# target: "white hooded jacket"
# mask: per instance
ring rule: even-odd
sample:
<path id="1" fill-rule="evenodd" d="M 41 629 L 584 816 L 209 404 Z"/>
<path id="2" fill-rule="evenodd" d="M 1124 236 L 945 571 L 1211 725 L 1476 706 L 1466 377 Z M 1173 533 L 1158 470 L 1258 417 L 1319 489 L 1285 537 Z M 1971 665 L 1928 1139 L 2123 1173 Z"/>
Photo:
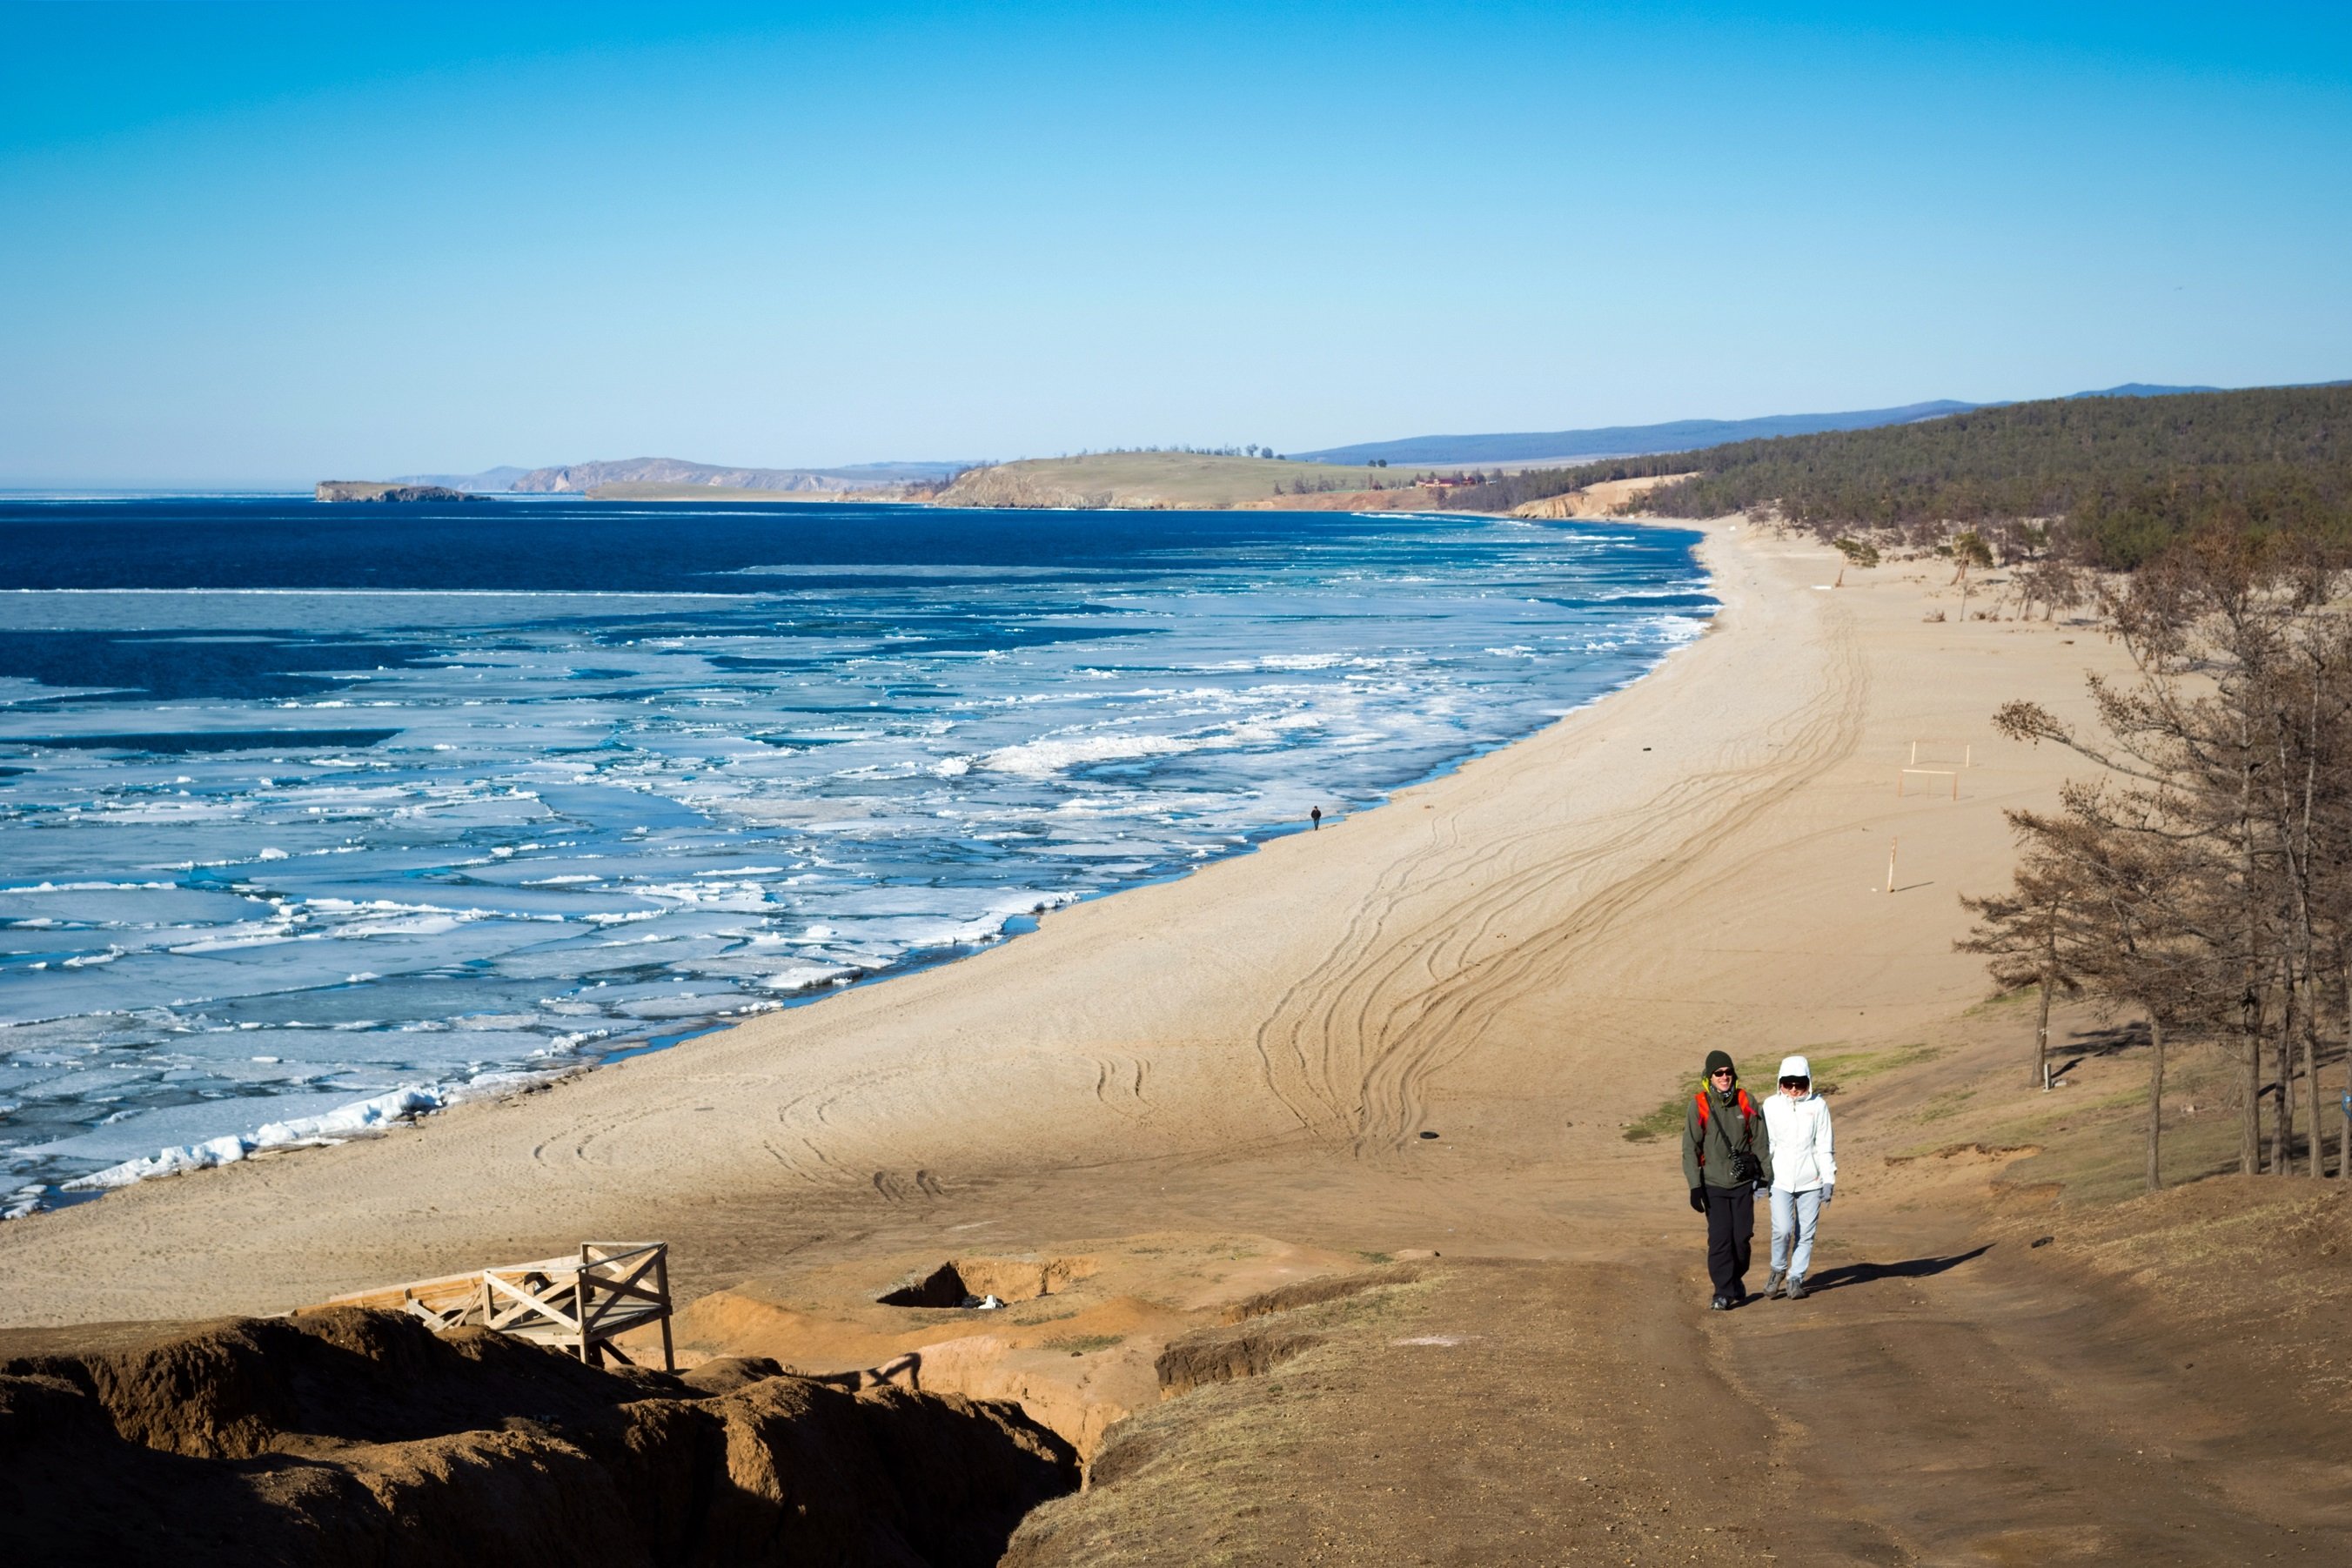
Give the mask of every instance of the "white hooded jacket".
<path id="1" fill-rule="evenodd" d="M 1761 1109 L 1767 1123 L 1772 1157 L 1774 1191 L 1799 1193 L 1836 1184 L 1831 1119 L 1827 1104 L 1818 1094 L 1808 1091 L 1801 1099 L 1778 1090 L 1763 1098 Z M 1811 1076 L 1803 1058 L 1791 1058 L 1783 1062 L 1780 1077 Z"/>

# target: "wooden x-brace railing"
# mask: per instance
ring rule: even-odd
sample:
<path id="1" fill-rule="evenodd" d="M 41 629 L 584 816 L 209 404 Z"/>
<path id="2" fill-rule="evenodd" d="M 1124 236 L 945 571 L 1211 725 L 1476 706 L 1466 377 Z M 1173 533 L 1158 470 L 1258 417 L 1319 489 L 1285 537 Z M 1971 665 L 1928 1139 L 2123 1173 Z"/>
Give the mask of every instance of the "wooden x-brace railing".
<path id="1" fill-rule="evenodd" d="M 665 1371 L 675 1367 L 666 1243 L 583 1243 L 576 1258 L 548 1258 L 338 1297 L 324 1305 L 354 1305 L 407 1310 L 440 1331 L 473 1324 L 569 1351 L 592 1365 L 606 1355 L 630 1365 L 629 1359 L 612 1341 L 623 1332 L 659 1321 Z"/>

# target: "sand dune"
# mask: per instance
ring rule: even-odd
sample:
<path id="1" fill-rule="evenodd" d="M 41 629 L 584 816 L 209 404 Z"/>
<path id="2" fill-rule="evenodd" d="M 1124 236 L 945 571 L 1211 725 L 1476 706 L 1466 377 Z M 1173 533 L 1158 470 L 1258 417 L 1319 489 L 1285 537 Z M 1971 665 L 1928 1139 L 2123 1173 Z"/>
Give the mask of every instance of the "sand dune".
<path id="1" fill-rule="evenodd" d="M 1693 477 L 1688 473 L 1649 476 L 1600 481 L 1566 493 L 1524 503 L 1513 510 L 1512 516 L 1544 519 L 1601 519 L 1612 517 L 1627 501 L 1661 486 Z"/>
<path id="2" fill-rule="evenodd" d="M 383 1139 L 167 1180 L 0 1228 L 0 1321 L 20 1324 L 276 1310 L 341 1290 L 622 1233 L 671 1239 L 688 1294 L 795 1258 L 838 1259 L 986 1225 L 994 1242 L 1200 1222 L 1365 1247 L 1458 1238 L 1499 1250 L 1559 1249 L 1563 1203 L 1591 1215 L 1658 1186 L 1662 1157 L 1619 1136 L 1720 1042 L 1766 1071 L 1781 1049 L 1895 1033 L 1981 995 L 1981 970 L 1948 949 L 1963 924 L 1954 893 L 1996 883 L 2008 862 L 2002 805 L 2052 799 L 2062 759 L 1994 742 L 1985 720 L 2008 697 L 2077 706 L 2084 664 L 2115 662 L 2105 644 L 2037 623 L 1925 621 L 1935 583 L 1893 566 L 1833 589 L 1832 552 L 1723 524 L 1704 547 L 1727 607 L 1715 630 L 1632 689 L 1375 810 L 1173 882 L 1064 910 L 1006 948 L 601 1070 L 509 1103 L 465 1108 Z M 1958 794 L 1895 792 L 1911 742 L 1975 749 Z M 1895 893 L 1884 890 L 1889 837 L 1902 837 Z"/>

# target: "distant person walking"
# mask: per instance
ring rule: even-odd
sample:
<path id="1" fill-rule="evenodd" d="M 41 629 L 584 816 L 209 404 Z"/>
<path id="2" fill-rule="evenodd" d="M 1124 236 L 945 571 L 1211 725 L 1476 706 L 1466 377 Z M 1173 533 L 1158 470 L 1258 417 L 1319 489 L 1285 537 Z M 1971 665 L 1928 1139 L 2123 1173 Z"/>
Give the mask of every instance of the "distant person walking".
<path id="1" fill-rule="evenodd" d="M 1707 1220 L 1709 1272 L 1713 1289 L 1712 1310 L 1726 1311 L 1746 1299 L 1744 1281 L 1751 1258 L 1755 1191 L 1772 1179 L 1771 1133 L 1758 1108 L 1738 1083 L 1737 1068 L 1727 1052 L 1711 1050 L 1705 1058 L 1705 1084 L 1685 1107 L 1683 1161 L 1692 1207 Z"/>
<path id="2" fill-rule="evenodd" d="M 1323 815 L 1320 805 L 1310 808 L 1310 820 L 1313 830 L 1319 831 L 1319 825 Z"/>
<path id="3" fill-rule="evenodd" d="M 1790 1056 L 1780 1064 L 1779 1092 L 1767 1098 L 1763 1110 L 1770 1145 L 1776 1152 L 1770 1193 L 1770 1271 L 1766 1297 L 1802 1300 L 1820 1215 L 1832 1200 L 1836 1177 L 1830 1112 L 1824 1100 L 1812 1092 L 1809 1061 L 1803 1056 Z"/>

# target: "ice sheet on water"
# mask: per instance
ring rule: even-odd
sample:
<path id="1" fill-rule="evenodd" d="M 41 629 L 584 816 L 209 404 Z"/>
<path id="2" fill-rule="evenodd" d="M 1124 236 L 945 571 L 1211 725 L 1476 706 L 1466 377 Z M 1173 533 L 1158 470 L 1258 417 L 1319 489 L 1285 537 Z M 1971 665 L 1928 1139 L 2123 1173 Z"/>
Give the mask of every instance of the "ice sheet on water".
<path id="1" fill-rule="evenodd" d="M 258 907 L 249 896 L 162 884 L 130 887 L 110 883 L 93 887 L 0 888 L 0 933 L 12 927 L 23 931 L 29 921 L 96 927 L 132 927 L 144 930 L 204 924 L 253 918 Z M 0 935 L 0 947 L 13 941 L 7 934 Z"/>

